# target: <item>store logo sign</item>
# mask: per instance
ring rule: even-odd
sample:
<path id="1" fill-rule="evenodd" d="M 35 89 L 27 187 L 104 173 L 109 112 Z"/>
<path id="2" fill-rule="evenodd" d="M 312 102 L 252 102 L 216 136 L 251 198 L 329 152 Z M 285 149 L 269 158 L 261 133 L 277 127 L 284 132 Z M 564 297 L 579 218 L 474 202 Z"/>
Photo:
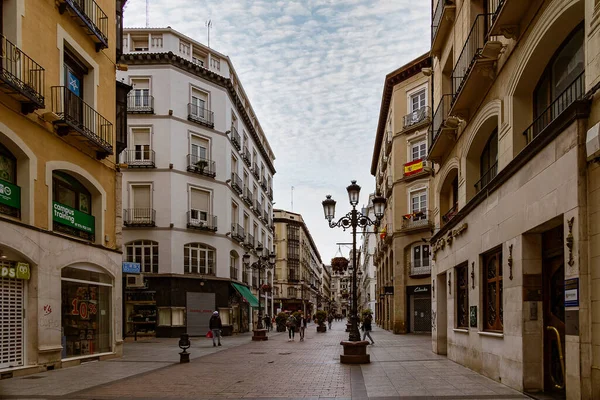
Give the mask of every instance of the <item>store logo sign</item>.
<path id="1" fill-rule="evenodd" d="M 93 234 L 95 230 L 95 219 L 94 217 L 57 202 L 53 202 L 53 221 L 76 229 L 82 231 Z"/>
<path id="2" fill-rule="evenodd" d="M 20 187 L 7 182 L 0 179 L 0 204 L 3 204 L 13 208 L 20 209 Z"/>
<path id="3" fill-rule="evenodd" d="M 25 280 L 30 280 L 30 267 L 28 263 L 23 262 L 19 262 L 15 267 L 3 266 L 0 270 L 0 277 L 5 278 L 13 278 Z"/>

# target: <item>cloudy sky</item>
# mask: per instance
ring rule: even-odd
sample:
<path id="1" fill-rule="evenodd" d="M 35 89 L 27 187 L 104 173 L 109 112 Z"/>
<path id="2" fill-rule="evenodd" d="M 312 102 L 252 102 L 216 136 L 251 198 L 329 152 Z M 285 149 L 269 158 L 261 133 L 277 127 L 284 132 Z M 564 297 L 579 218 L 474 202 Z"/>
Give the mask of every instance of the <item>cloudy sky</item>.
<path id="1" fill-rule="evenodd" d="M 376 183 L 370 168 L 382 91 L 385 75 L 427 51 L 430 39 L 430 0 L 149 0 L 150 27 L 170 26 L 202 43 L 207 44 L 206 20 L 212 19 L 210 47 L 230 57 L 275 154 L 274 200 L 276 208 L 291 210 L 293 185 L 293 211 L 302 214 L 326 264 L 337 252 L 336 242 L 351 242 L 351 235 L 338 228 L 330 229 L 323 215 L 321 201 L 330 193 L 337 202 L 336 218 L 350 210 L 345 187 L 355 178 L 362 187 L 361 201 L 366 202 Z M 125 16 L 125 27 L 145 27 L 145 0 L 128 0 Z"/>

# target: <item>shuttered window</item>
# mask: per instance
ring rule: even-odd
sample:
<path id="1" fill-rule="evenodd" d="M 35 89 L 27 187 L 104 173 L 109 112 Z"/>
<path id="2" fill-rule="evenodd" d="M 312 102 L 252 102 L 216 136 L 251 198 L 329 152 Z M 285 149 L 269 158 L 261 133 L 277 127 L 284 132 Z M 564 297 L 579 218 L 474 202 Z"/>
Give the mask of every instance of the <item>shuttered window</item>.
<path id="1" fill-rule="evenodd" d="M 209 158 L 208 147 L 209 149 L 209 143 L 206 139 L 193 135 L 195 136 L 191 136 L 191 147 L 190 154 L 197 159 L 191 161 L 196 162 L 200 160 L 204 160 Z"/>
<path id="2" fill-rule="evenodd" d="M 23 319 L 24 297 L 24 280 L 4 277 L 6 278 L 0 278 L 0 369 L 11 367 L 23 366 L 23 353 L 24 345 L 23 340 L 24 328 Z M 15 267 L 13 262 L 0 261 L 0 268 L 6 266 Z"/>
<path id="3" fill-rule="evenodd" d="M 191 190 L 190 200 L 191 218 L 195 220 L 207 221 L 209 212 L 210 193 L 206 191 L 195 189 Z"/>
<path id="4" fill-rule="evenodd" d="M 133 199 L 133 208 L 140 208 L 151 209 L 151 187 L 148 185 L 141 186 L 137 185 L 132 187 Z"/>
<path id="5" fill-rule="evenodd" d="M 150 128 L 132 128 L 133 143 L 133 147 L 135 150 L 135 160 L 150 160 Z"/>

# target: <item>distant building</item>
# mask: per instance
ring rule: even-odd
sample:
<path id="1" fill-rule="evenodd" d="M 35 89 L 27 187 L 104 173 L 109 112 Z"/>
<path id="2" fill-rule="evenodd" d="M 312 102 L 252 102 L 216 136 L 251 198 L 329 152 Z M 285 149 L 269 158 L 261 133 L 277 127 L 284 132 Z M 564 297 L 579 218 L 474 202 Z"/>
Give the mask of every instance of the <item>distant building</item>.
<path id="1" fill-rule="evenodd" d="M 370 309 L 374 314 L 375 321 L 377 320 L 376 309 L 376 268 L 373 260 L 373 256 L 376 248 L 378 232 L 374 226 L 366 226 L 362 235 L 362 242 L 360 247 L 362 256 L 359 270 L 361 273 L 358 280 L 358 285 L 361 290 L 361 294 L 358 305 L 359 309 Z M 372 201 L 374 194 L 369 194 L 369 202 L 363 210 L 363 214 L 373 220 L 375 219 Z"/>

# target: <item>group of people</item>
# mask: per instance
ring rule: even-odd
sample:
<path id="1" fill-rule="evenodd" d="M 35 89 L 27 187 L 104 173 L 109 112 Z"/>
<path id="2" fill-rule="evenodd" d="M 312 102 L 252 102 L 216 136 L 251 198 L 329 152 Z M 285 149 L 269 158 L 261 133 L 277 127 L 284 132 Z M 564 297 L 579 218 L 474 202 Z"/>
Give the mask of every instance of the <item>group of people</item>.
<path id="1" fill-rule="evenodd" d="M 309 321 L 304 315 L 305 314 L 301 313 L 296 317 L 291 313 L 286 321 L 286 327 L 288 330 L 288 334 L 289 336 L 288 341 L 295 341 L 295 333 L 298 329 L 300 336 L 300 341 L 304 341 L 306 327 Z"/>

